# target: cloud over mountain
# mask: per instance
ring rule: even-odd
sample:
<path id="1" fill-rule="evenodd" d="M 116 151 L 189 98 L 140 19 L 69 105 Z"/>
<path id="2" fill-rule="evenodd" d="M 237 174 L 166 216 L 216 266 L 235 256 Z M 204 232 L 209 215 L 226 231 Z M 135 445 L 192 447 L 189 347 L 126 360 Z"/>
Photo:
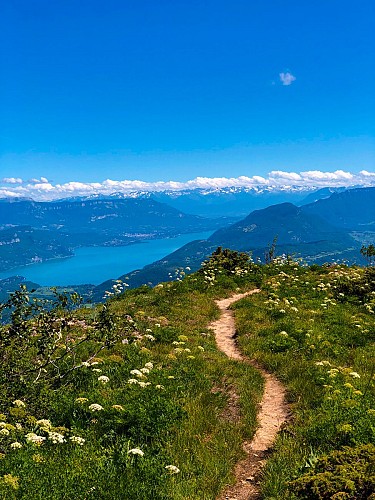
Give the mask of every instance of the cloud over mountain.
<path id="1" fill-rule="evenodd" d="M 375 186 L 375 172 L 362 171 L 358 173 L 353 173 L 341 170 L 337 170 L 333 172 L 324 172 L 317 170 L 306 171 L 297 173 L 277 170 L 271 172 L 265 177 L 255 175 L 251 177 L 241 176 L 235 178 L 219 177 L 215 178 L 205 177 L 199 177 L 185 182 L 173 181 L 167 181 L 147 182 L 139 180 L 114 180 L 108 179 L 101 182 L 92 182 L 88 183 L 73 181 L 62 184 L 53 184 L 44 177 L 39 179 L 23 180 L 19 178 L 5 178 L 0 181 L 0 198 L 11 197 L 30 197 L 36 200 L 52 200 L 74 196 L 86 196 L 98 194 L 108 195 L 115 192 L 126 193 L 158 191 L 177 191 L 189 189 L 206 189 L 211 190 L 231 187 L 238 188 L 261 188 L 287 189 L 292 186 L 302 189 L 308 189 L 326 187 Z"/>

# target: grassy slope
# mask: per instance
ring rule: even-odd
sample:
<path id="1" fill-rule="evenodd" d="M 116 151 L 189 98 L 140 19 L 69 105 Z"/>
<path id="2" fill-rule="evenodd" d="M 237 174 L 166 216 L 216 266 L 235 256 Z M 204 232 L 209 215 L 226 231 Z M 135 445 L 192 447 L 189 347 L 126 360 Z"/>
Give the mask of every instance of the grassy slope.
<path id="1" fill-rule="evenodd" d="M 288 482 L 301 476 L 308 480 L 309 486 L 304 485 L 297 498 L 334 498 L 313 490 L 312 484 L 328 484 L 328 478 L 321 476 L 303 476 L 313 469 L 319 457 L 334 450 L 342 450 L 344 446 L 357 447 L 362 444 L 375 443 L 375 393 L 374 388 L 375 354 L 374 293 L 367 294 L 367 299 L 361 301 L 358 296 L 364 294 L 364 269 L 342 267 L 307 269 L 283 266 L 264 283 L 262 293 L 237 305 L 236 314 L 240 338 L 240 344 L 244 352 L 257 359 L 272 371 L 286 384 L 294 418 L 292 423 L 279 437 L 275 446 L 275 451 L 268 463 L 263 478 L 263 494 L 266 499 L 292 499 L 297 492 L 298 481 L 288 488 Z M 336 498 L 368 498 L 367 494 L 375 489 L 374 477 L 367 476 L 369 490 L 361 496 L 359 491 L 352 493 L 350 482 L 354 477 L 348 466 L 333 488 L 333 493 L 342 491 L 349 495 Z M 369 283 L 375 290 L 373 274 Z M 367 300 L 368 306 L 362 304 Z"/>
<path id="2" fill-rule="evenodd" d="M 206 325 L 219 315 L 213 297 L 228 294 L 240 284 L 234 278 L 211 288 L 201 279 L 190 277 L 182 282 L 170 283 L 152 290 L 145 288 L 134 290 L 112 300 L 111 311 L 118 319 L 117 329 L 121 329 L 124 319 L 136 322 L 137 341 L 128 344 L 120 342 L 109 350 L 104 350 L 94 361 L 99 363 L 74 371 L 56 391 L 47 385 L 36 385 L 35 391 L 18 397 L 27 403 L 25 408 L 14 408 L 11 402 L 4 402 L 0 410 L 11 434 L 1 436 L 3 453 L 0 468 L 0 498 L 40 499 L 85 498 L 118 499 L 213 499 L 230 476 L 233 465 L 241 456 L 241 440 L 255 430 L 255 409 L 262 390 L 262 380 L 252 368 L 230 361 L 218 351 Z M 35 420 L 47 417 L 65 436 L 77 435 L 87 440 L 81 448 L 70 443 L 53 444 L 48 440 L 41 446 L 25 444 L 25 431 L 47 436 Z M 242 394 L 241 405 L 244 418 L 242 423 L 231 422 L 223 416 L 228 391 L 233 385 Z M 155 366 L 142 380 L 151 383 L 145 387 L 128 383 L 131 369 L 141 369 L 149 361 Z M 170 475 L 164 467 L 169 464 L 176 465 L 182 472 Z M 95 311 L 82 311 L 80 315 L 88 324 Z M 93 403 L 100 404 L 104 409 L 95 413 L 87 408 Z M 128 454 L 128 449 L 140 448 L 145 456 Z M 22 443 L 22 449 L 11 449 L 10 444 L 15 441 Z M 98 376 L 109 376 L 108 384 L 99 383 Z M 16 422 L 23 424 L 23 431 L 14 430 Z M 78 403 L 76 397 L 87 398 L 86 402 Z M 156 341 L 148 340 L 146 335 L 153 335 Z M 82 350 L 82 360 L 87 359 L 87 353 Z M 71 433 L 61 430 L 61 426 L 71 429 Z M 81 335 L 78 323 L 75 336 Z M 173 342 L 185 342 L 176 346 Z"/>
<path id="3" fill-rule="evenodd" d="M 262 363 L 286 384 L 294 416 L 293 420 L 279 437 L 263 476 L 264 499 L 333 498 L 304 491 L 304 484 L 297 495 L 298 482 L 288 489 L 288 482 L 313 471 L 321 456 L 348 445 L 354 448 L 375 441 L 374 342 L 375 336 L 373 278 L 365 280 L 363 270 L 343 267 L 311 268 L 276 264 L 259 268 L 253 273 L 240 272 L 220 273 L 215 266 L 176 282 L 160 285 L 152 290 L 146 287 L 130 291 L 109 301 L 108 329 L 111 335 L 118 335 L 118 342 L 92 359 L 89 354 L 96 341 L 84 345 L 78 351 L 79 359 L 90 363 L 71 372 L 60 384 L 49 382 L 48 372 L 37 379 L 11 381 L 7 373 L 2 373 L 3 386 L 0 396 L 0 471 L 0 499 L 74 499 L 181 500 L 213 500 L 231 476 L 231 469 L 241 455 L 241 441 L 256 430 L 255 411 L 262 392 L 262 379 L 252 367 L 231 361 L 218 351 L 207 325 L 219 315 L 213 299 L 231 295 L 234 291 L 249 289 L 263 277 L 263 293 L 242 300 L 235 306 L 240 345 L 244 352 Z M 98 329 L 100 308 L 92 310 L 81 310 L 70 318 L 71 326 L 64 330 L 68 344 L 79 339 L 91 324 Z M 48 438 L 48 434 L 36 420 L 50 418 L 54 430 L 64 435 L 67 443 L 53 444 L 49 438 L 40 447 L 26 443 L 25 434 L 31 431 Z M 240 395 L 242 422 L 232 422 L 225 417 L 225 406 L 232 386 Z M 30 346 L 21 354 L 26 361 L 37 357 L 35 324 L 30 324 Z M 148 385 L 129 383 L 129 378 L 138 379 L 130 370 L 145 368 L 147 363 L 154 365 L 138 381 Z M 84 446 L 75 445 L 68 440 L 72 435 L 85 438 Z M 345 468 L 343 476 L 350 489 L 353 474 Z M 232 264 L 232 256 L 220 255 L 224 267 Z M 174 465 L 181 470 L 176 474 L 169 474 L 166 465 Z M 143 451 L 143 457 L 127 453 L 135 447 Z M 25 401 L 26 407 L 19 407 L 11 401 L 17 398 Z M 100 412 L 88 409 L 94 403 L 102 405 Z M 15 356 L 15 367 L 23 364 L 23 357 Z M 15 450 L 10 444 L 17 440 L 23 447 Z M 104 385 L 98 379 L 101 375 L 110 378 Z M 354 495 L 335 498 L 369 498 Z"/>

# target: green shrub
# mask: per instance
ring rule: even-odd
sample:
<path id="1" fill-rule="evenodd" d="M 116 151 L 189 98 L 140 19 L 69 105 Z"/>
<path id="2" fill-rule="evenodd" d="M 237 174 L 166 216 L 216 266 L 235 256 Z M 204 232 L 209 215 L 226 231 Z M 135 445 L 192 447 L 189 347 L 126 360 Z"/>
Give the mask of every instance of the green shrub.
<path id="1" fill-rule="evenodd" d="M 336 450 L 326 455 L 320 456 L 310 471 L 299 478 L 289 483 L 289 491 L 301 499 L 318 500 L 331 499 L 337 500 L 342 499 L 353 500 L 370 499 L 375 489 L 375 446 L 370 444 L 356 447 L 345 447 L 339 451 Z"/>

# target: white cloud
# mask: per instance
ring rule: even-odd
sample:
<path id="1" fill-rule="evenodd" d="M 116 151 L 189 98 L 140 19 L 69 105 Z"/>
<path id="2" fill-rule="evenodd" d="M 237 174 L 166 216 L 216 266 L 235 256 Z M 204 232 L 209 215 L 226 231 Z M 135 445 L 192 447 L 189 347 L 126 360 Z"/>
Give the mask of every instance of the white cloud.
<path id="1" fill-rule="evenodd" d="M 292 73 L 288 72 L 281 72 L 280 74 L 279 72 L 279 77 L 282 84 L 282 85 L 287 86 L 291 85 L 296 79 L 296 78 Z"/>
<path id="2" fill-rule="evenodd" d="M 375 179 L 375 172 L 369 172 L 365 170 L 363 170 L 359 173 L 364 177 L 374 177 Z"/>
<path id="3" fill-rule="evenodd" d="M 292 181 L 300 181 L 301 179 L 301 175 L 297 173 L 292 172 L 276 171 L 272 171 L 269 173 L 269 177 L 276 179 Z"/>
<path id="4" fill-rule="evenodd" d="M 29 179 L 28 183 L 35 184 L 47 183 L 49 182 L 47 178 L 43 177 L 40 177 L 40 179 L 34 178 Z"/>
<path id="5" fill-rule="evenodd" d="M 317 170 L 294 172 L 276 170 L 271 172 L 266 176 L 259 176 L 219 177 L 215 178 L 205 177 L 200 177 L 184 182 L 170 180 L 168 181 L 147 182 L 139 180 L 117 180 L 107 179 L 102 182 L 85 183 L 77 181 L 73 181 L 62 184 L 54 184 L 43 177 L 22 183 L 9 182 L 9 178 L 0 180 L 0 198 L 22 196 L 44 201 L 74 196 L 86 196 L 98 194 L 109 195 L 115 192 L 130 194 L 139 191 L 145 192 L 154 191 L 178 191 L 186 189 L 204 189 L 211 190 L 229 187 L 260 188 L 268 187 L 270 189 L 286 188 L 293 186 L 308 190 L 323 187 L 375 186 L 375 172 L 369 172 L 365 170 L 355 174 L 341 170 L 330 172 L 324 172 Z"/>
<path id="6" fill-rule="evenodd" d="M 20 178 L 10 177 L 11 178 L 7 177 L 2 179 L 1 180 L 2 183 L 11 184 L 22 184 L 23 182 L 24 181 Z"/>

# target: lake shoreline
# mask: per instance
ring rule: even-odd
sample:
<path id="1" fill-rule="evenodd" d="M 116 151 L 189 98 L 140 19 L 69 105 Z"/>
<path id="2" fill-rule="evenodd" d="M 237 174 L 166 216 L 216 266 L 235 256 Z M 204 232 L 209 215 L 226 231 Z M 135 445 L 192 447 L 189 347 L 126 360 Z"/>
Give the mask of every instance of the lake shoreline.
<path id="1" fill-rule="evenodd" d="M 31 281 L 39 284 L 43 287 L 57 286 L 64 287 L 91 285 L 95 286 L 103 282 L 117 277 L 137 269 L 141 269 L 147 265 L 152 263 L 171 253 L 187 243 L 197 239 L 207 239 L 213 231 L 187 233 L 174 237 L 169 237 L 158 239 L 144 240 L 120 246 L 94 246 L 76 247 L 74 255 L 63 257 L 55 257 L 39 262 L 16 267 L 0 272 L 0 281 L 16 276 L 24 277 L 26 281 Z M 133 251 L 137 245 L 139 251 Z M 72 285 L 66 283 L 76 283 Z"/>

